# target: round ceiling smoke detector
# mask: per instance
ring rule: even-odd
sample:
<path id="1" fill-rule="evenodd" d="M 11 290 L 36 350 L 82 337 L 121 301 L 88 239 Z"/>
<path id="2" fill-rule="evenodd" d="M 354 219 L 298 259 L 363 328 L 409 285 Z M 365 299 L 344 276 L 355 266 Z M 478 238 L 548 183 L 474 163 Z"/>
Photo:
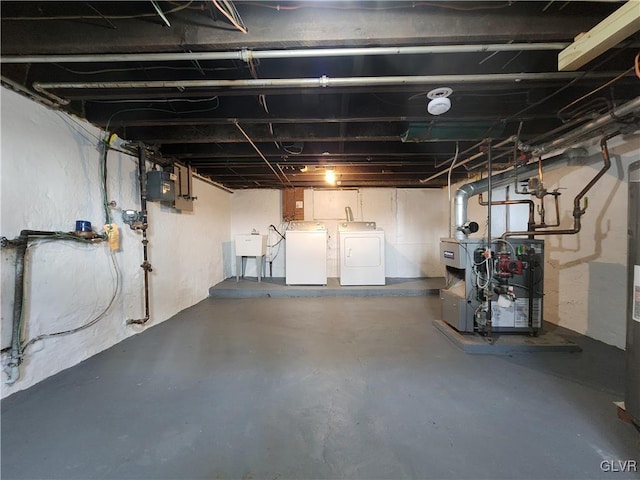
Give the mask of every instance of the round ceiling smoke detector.
<path id="1" fill-rule="evenodd" d="M 445 98 L 450 96 L 452 92 L 453 92 L 451 88 L 445 87 L 442 87 L 434 89 L 427 93 L 427 97 L 430 99 Z"/>
<path id="2" fill-rule="evenodd" d="M 427 109 L 430 114 L 435 116 L 440 115 L 445 113 L 449 110 L 451 106 L 451 102 L 449 98 L 446 98 L 452 93 L 452 89 L 447 87 L 441 87 L 430 91 L 427 96 L 430 100 L 427 105 Z"/>

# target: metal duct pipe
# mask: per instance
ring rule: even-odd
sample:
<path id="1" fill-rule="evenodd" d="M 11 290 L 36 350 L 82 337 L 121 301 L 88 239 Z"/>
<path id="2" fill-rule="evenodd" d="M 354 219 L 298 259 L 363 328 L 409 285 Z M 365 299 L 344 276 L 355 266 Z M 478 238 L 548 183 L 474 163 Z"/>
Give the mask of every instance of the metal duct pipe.
<path id="1" fill-rule="evenodd" d="M 287 78 L 212 80 L 143 81 L 89 82 L 33 82 L 33 89 L 61 104 L 68 104 L 69 100 L 63 99 L 49 92 L 50 89 L 138 89 L 171 88 L 181 89 L 190 88 L 299 88 L 332 87 L 393 86 L 412 85 L 431 85 L 506 82 L 569 80 L 580 78 L 609 78 L 612 73 L 602 72 L 587 73 L 583 72 L 540 72 L 536 73 L 522 73 L 475 75 L 428 75 L 406 76 L 350 77 L 331 78 L 325 75 L 318 78 Z"/>
<path id="2" fill-rule="evenodd" d="M 279 50 L 252 50 L 244 49 L 235 51 L 185 52 L 130 54 L 76 55 L 45 55 L 23 56 L 6 56 L 0 58 L 0 63 L 74 63 L 119 62 L 174 61 L 237 60 L 248 62 L 254 59 L 276 59 L 326 57 L 359 56 L 434 54 L 488 52 L 563 50 L 569 43 L 553 42 L 551 43 L 528 43 L 469 45 L 442 45 L 420 46 L 382 47 L 326 48 Z"/>
<path id="3" fill-rule="evenodd" d="M 533 156 L 538 156 L 562 147 L 568 144 L 576 141 L 613 122 L 618 118 L 640 111 L 640 96 L 639 96 L 621 106 L 614 109 L 609 113 L 603 115 L 591 121 L 580 127 L 565 134 L 550 142 L 535 146 L 519 143 L 518 148 L 523 151 L 531 152 Z"/>
<path id="4" fill-rule="evenodd" d="M 454 200 L 454 213 L 456 229 L 456 238 L 463 239 L 467 236 L 460 228 L 467 222 L 467 215 L 468 199 L 473 196 L 487 191 L 489 187 L 489 178 L 485 178 L 480 180 L 463 185 L 457 191 Z M 528 178 L 538 173 L 538 162 L 532 162 L 522 167 L 511 169 L 499 174 L 493 176 L 491 182 L 493 188 L 498 188 L 509 185 L 517 178 Z M 587 153 L 584 149 L 570 149 L 562 154 L 545 160 L 545 168 L 555 168 L 566 165 L 571 161 L 585 157 Z"/>
<path id="5" fill-rule="evenodd" d="M 346 206 L 345 209 L 346 218 L 347 222 L 352 222 L 354 219 L 352 210 L 350 206 Z"/>

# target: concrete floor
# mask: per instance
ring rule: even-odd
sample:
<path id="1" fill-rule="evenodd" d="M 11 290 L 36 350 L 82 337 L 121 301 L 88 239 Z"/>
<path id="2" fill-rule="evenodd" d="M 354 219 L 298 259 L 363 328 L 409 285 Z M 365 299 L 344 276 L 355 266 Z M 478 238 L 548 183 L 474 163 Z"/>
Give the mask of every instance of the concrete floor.
<path id="1" fill-rule="evenodd" d="M 600 467 L 602 460 L 640 460 L 640 434 L 630 426 L 618 420 L 612 402 L 623 398 L 624 359 L 622 351 L 576 335 L 583 353 L 542 353 L 507 356 L 475 356 L 462 353 L 431 325 L 439 310 L 437 295 L 408 297 L 357 297 L 208 299 L 171 319 L 33 387 L 2 400 L 2 478 L 211 478 L 389 478 L 638 478 L 638 473 L 603 473 Z"/>
<path id="2" fill-rule="evenodd" d="M 274 297 L 311 297 L 334 296 L 405 296 L 438 295 L 440 289 L 445 287 L 445 277 L 419 278 L 386 278 L 386 284 L 377 286 L 341 286 L 338 278 L 327 278 L 327 285 L 289 286 L 285 285 L 285 278 L 279 277 L 265 277 L 259 283 L 255 277 L 242 278 L 238 283 L 233 276 L 221 282 L 209 289 L 209 296 L 216 298 L 243 298 L 269 296 Z"/>

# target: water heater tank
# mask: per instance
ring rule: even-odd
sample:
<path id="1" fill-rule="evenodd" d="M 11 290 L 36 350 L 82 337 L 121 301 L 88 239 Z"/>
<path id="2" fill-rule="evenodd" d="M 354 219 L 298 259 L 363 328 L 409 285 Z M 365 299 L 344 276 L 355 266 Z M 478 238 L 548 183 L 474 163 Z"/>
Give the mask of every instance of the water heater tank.
<path id="1" fill-rule="evenodd" d="M 640 160 L 630 165 L 629 170 L 628 245 L 628 290 L 627 315 L 626 360 L 626 386 L 625 405 L 627 412 L 635 419 L 636 424 L 640 425 L 640 245 Z"/>

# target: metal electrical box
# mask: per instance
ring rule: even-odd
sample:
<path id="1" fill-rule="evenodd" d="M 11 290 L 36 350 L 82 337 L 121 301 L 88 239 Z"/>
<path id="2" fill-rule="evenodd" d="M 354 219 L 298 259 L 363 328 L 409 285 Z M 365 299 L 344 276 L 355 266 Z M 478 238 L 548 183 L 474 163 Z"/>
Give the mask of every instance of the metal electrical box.
<path id="1" fill-rule="evenodd" d="M 191 168 L 178 164 L 174 164 L 174 174 L 176 178 L 176 188 L 174 208 L 178 210 L 191 212 L 193 209 L 193 200 L 196 198 L 193 196 L 192 183 L 192 173 Z"/>
<path id="2" fill-rule="evenodd" d="M 175 182 L 172 178 L 173 174 L 163 171 L 149 171 L 146 178 L 147 182 L 146 187 L 147 190 L 146 195 L 148 201 L 157 201 L 171 203 L 175 202 Z"/>
<path id="3" fill-rule="evenodd" d="M 509 239 L 509 243 L 495 239 L 489 247 L 493 254 L 488 258 L 483 255 L 488 246 L 485 239 L 441 239 L 440 248 L 441 261 L 446 267 L 447 288 L 440 290 L 442 319 L 460 332 L 469 333 L 483 331 L 486 327 L 481 320 L 485 318 L 481 309 L 487 309 L 490 301 L 491 319 L 491 330 L 497 332 L 530 333 L 537 334 L 542 327 L 544 262 L 544 241 L 534 239 Z M 485 298 L 486 293 L 480 287 L 485 285 L 490 278 L 496 291 L 492 297 Z"/>

